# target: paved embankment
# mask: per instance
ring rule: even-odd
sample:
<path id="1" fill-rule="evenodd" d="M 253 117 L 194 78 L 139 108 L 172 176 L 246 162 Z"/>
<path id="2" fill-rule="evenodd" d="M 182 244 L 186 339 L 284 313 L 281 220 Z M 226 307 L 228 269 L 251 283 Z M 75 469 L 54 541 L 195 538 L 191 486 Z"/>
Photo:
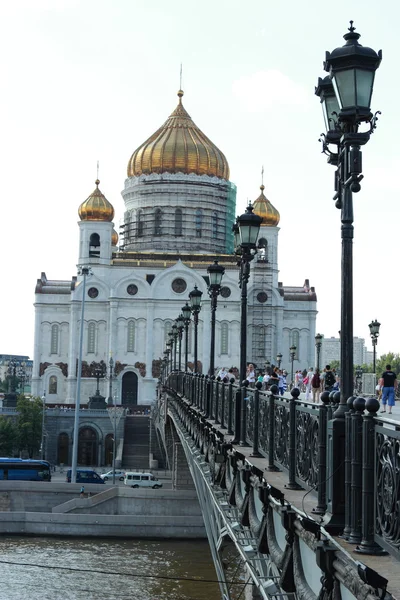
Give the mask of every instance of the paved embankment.
<path id="1" fill-rule="evenodd" d="M 139 489 L 135 490 L 121 486 L 112 488 L 101 485 L 90 485 L 90 495 L 80 498 L 80 484 L 61 484 L 34 482 L 0 482 L 0 533 L 17 534 L 87 536 L 150 538 L 206 538 L 205 531 L 196 492 L 190 491 Z"/>

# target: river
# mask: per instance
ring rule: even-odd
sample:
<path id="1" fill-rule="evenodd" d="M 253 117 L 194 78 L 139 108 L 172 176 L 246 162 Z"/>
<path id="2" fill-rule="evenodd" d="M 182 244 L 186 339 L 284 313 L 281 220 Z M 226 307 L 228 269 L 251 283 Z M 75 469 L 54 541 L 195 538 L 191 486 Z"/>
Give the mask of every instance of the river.
<path id="1" fill-rule="evenodd" d="M 140 600 L 220 600 L 221 596 L 208 544 L 205 540 L 178 541 L 116 540 L 96 538 L 56 538 L 5 536 L 0 538 L 0 600 L 114 600 L 128 598 Z M 212 582 L 191 581 L 196 578 Z"/>

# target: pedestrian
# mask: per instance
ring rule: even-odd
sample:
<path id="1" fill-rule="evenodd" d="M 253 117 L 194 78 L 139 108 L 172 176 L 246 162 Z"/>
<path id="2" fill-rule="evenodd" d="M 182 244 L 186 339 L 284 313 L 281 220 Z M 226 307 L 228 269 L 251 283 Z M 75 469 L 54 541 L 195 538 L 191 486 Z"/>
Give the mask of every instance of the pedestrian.
<path id="1" fill-rule="evenodd" d="M 254 365 L 250 363 L 247 368 L 246 377 L 250 387 L 254 387 L 255 381 L 256 376 L 254 368 Z"/>
<path id="2" fill-rule="evenodd" d="M 398 383 L 396 373 L 391 370 L 391 366 L 389 363 L 386 367 L 386 371 L 382 374 L 381 379 L 383 384 L 382 389 L 382 403 L 383 407 L 381 412 L 386 412 L 386 404 L 388 404 L 388 413 L 392 415 L 392 408 L 395 404 L 395 391 L 397 388 Z"/>
<path id="3" fill-rule="evenodd" d="M 263 377 L 263 389 L 266 390 L 268 389 L 269 385 L 270 376 L 269 375 L 266 371 Z"/>
<path id="4" fill-rule="evenodd" d="M 325 391 L 332 391 L 336 381 L 335 375 L 331 369 L 330 365 L 326 365 L 324 372 L 322 375 L 322 384 Z"/>
<path id="5" fill-rule="evenodd" d="M 321 381 L 319 369 L 316 369 L 316 370 L 311 380 L 312 397 L 312 401 L 315 402 L 319 403 L 320 399 L 321 385 Z"/>
<path id="6" fill-rule="evenodd" d="M 225 368 L 226 367 L 222 367 L 219 371 L 217 377 L 220 377 L 221 381 L 222 380 L 226 377 L 228 377 L 228 373 Z"/>
<path id="7" fill-rule="evenodd" d="M 269 381 L 268 383 L 270 388 L 272 385 L 276 385 L 278 386 L 279 381 L 279 377 L 278 373 L 279 371 L 278 367 L 275 367 L 269 379 Z"/>
<path id="8" fill-rule="evenodd" d="M 313 371 L 313 367 L 310 367 L 308 371 L 306 376 L 303 381 L 306 387 L 306 392 L 305 399 L 306 401 L 310 400 L 311 390 L 311 384 L 314 373 Z"/>
<path id="9" fill-rule="evenodd" d="M 257 378 L 257 382 L 259 382 L 263 383 L 263 375 L 262 371 L 260 371 Z"/>
<path id="10" fill-rule="evenodd" d="M 83 485 L 82 484 L 80 491 L 80 497 L 83 498 L 84 498 L 84 493 L 85 489 Z"/>
<path id="11" fill-rule="evenodd" d="M 278 380 L 279 378 L 278 385 L 279 393 L 282 397 L 287 389 L 287 384 L 286 377 L 283 371 L 284 370 L 279 370 L 278 375 Z"/>

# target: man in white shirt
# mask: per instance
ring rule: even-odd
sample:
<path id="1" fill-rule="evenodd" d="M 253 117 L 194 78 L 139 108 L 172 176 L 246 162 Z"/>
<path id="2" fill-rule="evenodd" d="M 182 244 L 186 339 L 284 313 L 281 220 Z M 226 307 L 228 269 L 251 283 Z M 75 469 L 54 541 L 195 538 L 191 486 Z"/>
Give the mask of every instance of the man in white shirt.
<path id="1" fill-rule="evenodd" d="M 229 377 L 228 373 L 225 368 L 226 367 L 222 367 L 218 373 L 217 377 L 221 377 L 220 378 L 222 381 L 226 376 L 227 378 Z"/>
<path id="2" fill-rule="evenodd" d="M 312 378 L 314 374 L 313 369 L 314 368 L 310 367 L 307 373 L 306 377 L 307 381 L 306 386 L 306 391 L 305 400 L 308 401 L 311 399 L 311 384 Z"/>

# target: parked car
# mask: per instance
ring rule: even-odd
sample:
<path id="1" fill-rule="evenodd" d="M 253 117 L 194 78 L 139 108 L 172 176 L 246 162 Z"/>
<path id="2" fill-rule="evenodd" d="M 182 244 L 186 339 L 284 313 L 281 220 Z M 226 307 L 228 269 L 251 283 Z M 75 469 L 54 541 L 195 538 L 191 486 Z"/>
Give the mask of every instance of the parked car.
<path id="1" fill-rule="evenodd" d="M 146 472 L 126 472 L 124 482 L 124 484 L 129 486 L 133 488 L 148 487 L 155 489 L 158 489 L 162 487 L 162 482 L 155 477 L 152 473 Z"/>
<path id="2" fill-rule="evenodd" d="M 106 482 L 113 479 L 113 470 L 108 472 L 100 475 L 100 476 L 104 482 Z M 124 471 L 116 470 L 115 473 L 115 478 L 119 480 L 120 481 L 124 481 L 125 476 L 125 472 Z"/>
<path id="3" fill-rule="evenodd" d="M 77 469 L 76 476 L 76 483 L 86 484 L 90 484 L 94 483 L 99 484 L 103 484 L 105 483 L 101 477 L 92 469 Z M 67 474 L 66 481 L 71 482 L 72 469 L 68 469 Z"/>

